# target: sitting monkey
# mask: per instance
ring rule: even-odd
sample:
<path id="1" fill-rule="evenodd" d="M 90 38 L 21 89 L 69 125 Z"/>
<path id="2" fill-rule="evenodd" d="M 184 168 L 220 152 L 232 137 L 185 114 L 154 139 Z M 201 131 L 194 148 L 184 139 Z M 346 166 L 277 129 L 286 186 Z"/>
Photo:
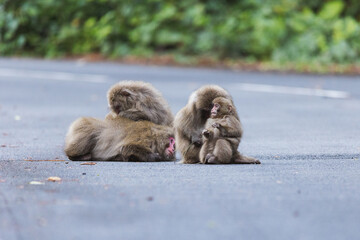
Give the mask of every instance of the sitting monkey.
<path id="1" fill-rule="evenodd" d="M 212 107 L 212 101 L 218 97 L 224 97 L 232 102 L 232 97 L 226 90 L 216 85 L 206 85 L 193 92 L 189 98 L 188 103 L 176 115 L 174 122 L 176 144 L 177 148 L 181 154 L 183 163 L 190 164 L 199 163 L 200 161 L 199 155 L 202 144 L 202 131 L 205 127 L 205 123 L 210 116 Z M 260 161 L 254 158 L 240 154 L 237 150 L 234 160 L 234 163 L 250 164 L 260 164 Z M 235 116 L 238 120 L 239 118 L 236 112 Z"/>
<path id="2" fill-rule="evenodd" d="M 83 117 L 78 119 L 71 124 L 65 139 L 65 154 L 72 160 L 95 160 L 104 161 L 108 160 L 117 161 L 139 161 L 143 162 L 150 161 L 168 161 L 175 160 L 175 141 L 172 127 L 158 125 L 148 121 L 134 121 L 124 117 L 117 116 L 105 120 L 101 120 L 89 117 Z"/>
<path id="3" fill-rule="evenodd" d="M 237 116 L 236 108 L 233 106 L 232 101 L 223 97 L 218 97 L 213 100 L 210 118 L 206 121 L 205 128 L 202 133 L 203 137 L 203 144 L 200 151 L 200 162 L 202 163 L 219 164 L 234 163 L 234 157 L 236 157 L 237 151 L 242 135 L 242 129 L 241 124 Z"/>

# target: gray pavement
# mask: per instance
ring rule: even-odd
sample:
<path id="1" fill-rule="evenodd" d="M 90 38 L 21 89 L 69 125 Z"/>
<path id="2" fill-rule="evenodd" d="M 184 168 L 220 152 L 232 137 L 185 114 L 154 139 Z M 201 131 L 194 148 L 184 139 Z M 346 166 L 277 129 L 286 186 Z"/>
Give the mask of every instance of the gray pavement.
<path id="1" fill-rule="evenodd" d="M 360 239 L 360 199 L 360 77 L 300 75 L 286 74 L 238 72 L 224 70 L 122 65 L 111 63 L 87 63 L 80 61 L 49 61 L 0 58 L 0 240 L 17 239 Z M 99 162 L 93 166 L 82 165 L 78 162 L 69 162 L 63 152 L 64 138 L 69 124 L 79 116 L 104 117 L 107 112 L 106 91 L 112 84 L 124 79 L 144 80 L 150 82 L 161 91 L 170 104 L 174 114 L 185 104 L 191 92 L 203 84 L 218 84 L 228 90 L 233 96 L 244 126 L 245 134 L 239 150 L 245 154 L 257 157 L 262 161 L 262 165 L 183 165 L 176 163 L 141 163 Z M 335 94 L 345 94 L 345 98 L 321 97 L 313 93 L 314 88 L 320 91 L 334 90 Z M 45 181 L 50 176 L 62 177 L 62 182 L 54 183 Z M 41 185 L 28 184 L 32 181 L 40 181 Z"/>

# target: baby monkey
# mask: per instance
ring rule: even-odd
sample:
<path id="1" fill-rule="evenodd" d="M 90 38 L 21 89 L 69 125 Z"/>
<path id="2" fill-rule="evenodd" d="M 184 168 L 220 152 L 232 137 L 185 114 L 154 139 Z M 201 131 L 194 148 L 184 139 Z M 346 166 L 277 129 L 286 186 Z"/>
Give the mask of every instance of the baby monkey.
<path id="1" fill-rule="evenodd" d="M 222 97 L 217 97 L 212 102 L 213 106 L 211 110 L 210 118 L 206 121 L 205 128 L 202 133 L 203 139 L 203 145 L 200 151 L 200 163 L 216 164 L 237 163 L 234 162 L 243 132 L 240 121 L 236 118 L 237 114 L 236 109 L 229 99 Z"/>

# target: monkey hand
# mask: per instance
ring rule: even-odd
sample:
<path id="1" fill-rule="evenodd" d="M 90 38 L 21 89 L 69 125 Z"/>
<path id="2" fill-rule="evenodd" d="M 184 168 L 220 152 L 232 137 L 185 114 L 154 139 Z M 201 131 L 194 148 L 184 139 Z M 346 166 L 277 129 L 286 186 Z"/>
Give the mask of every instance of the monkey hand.
<path id="1" fill-rule="evenodd" d="M 219 128 L 222 126 L 218 123 L 214 122 L 212 125 L 213 128 Z"/>
<path id="2" fill-rule="evenodd" d="M 200 147 L 202 145 L 202 141 L 201 137 L 197 136 L 192 136 L 191 139 L 191 143 L 195 145 L 196 147 Z"/>
<path id="3" fill-rule="evenodd" d="M 206 138 L 209 138 L 210 137 L 210 133 L 211 133 L 209 130 L 205 129 L 202 131 L 202 135 Z"/>
<path id="4" fill-rule="evenodd" d="M 148 161 L 151 162 L 157 162 L 162 160 L 162 159 L 159 153 L 152 153 L 148 155 Z"/>

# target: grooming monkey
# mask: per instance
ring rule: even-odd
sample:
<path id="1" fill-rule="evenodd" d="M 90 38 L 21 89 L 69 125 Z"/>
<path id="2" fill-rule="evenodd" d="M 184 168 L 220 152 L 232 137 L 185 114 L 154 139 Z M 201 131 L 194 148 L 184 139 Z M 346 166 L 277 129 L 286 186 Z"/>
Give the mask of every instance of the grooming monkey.
<path id="1" fill-rule="evenodd" d="M 168 104 L 159 91 L 153 87 L 150 83 L 146 83 L 141 81 L 121 81 L 110 88 L 107 94 L 108 104 L 111 111 L 106 117 L 106 119 L 116 118 L 118 116 L 124 117 L 135 121 L 146 120 L 161 125 L 172 126 L 174 118 L 172 113 Z"/>
<path id="2" fill-rule="evenodd" d="M 208 85 L 200 88 L 190 95 L 187 105 L 176 114 L 174 122 L 176 143 L 177 149 L 179 149 L 183 159 L 182 160 L 183 163 L 199 163 L 200 161 L 199 155 L 202 144 L 202 132 L 205 126 L 205 124 L 210 115 L 212 107 L 212 101 L 219 96 L 230 100 L 233 106 L 232 96 L 225 90 L 217 85 Z M 255 164 L 254 163 L 258 164 L 261 162 L 253 158 L 241 155 L 237 150 L 233 158 L 234 163 Z M 238 120 L 240 119 L 235 111 L 234 117 Z"/>
<path id="3" fill-rule="evenodd" d="M 210 118 L 206 121 L 205 128 L 202 133 L 203 137 L 203 144 L 200 151 L 200 162 L 203 163 L 221 164 L 228 163 L 234 163 L 233 158 L 237 152 L 242 134 L 242 129 L 240 121 L 236 118 L 237 114 L 236 109 L 230 100 L 222 97 L 218 97 L 213 100 L 213 107 L 211 110 Z"/>
<path id="4" fill-rule="evenodd" d="M 97 160 L 104 161 L 108 160 L 117 161 L 138 161 L 142 162 L 151 161 L 166 161 L 175 160 L 175 142 L 172 127 L 158 125 L 148 121 L 134 121 L 124 117 L 117 116 L 105 120 L 101 120 L 89 117 L 83 117 L 78 119 L 71 124 L 65 139 L 65 154 L 72 160 Z"/>

